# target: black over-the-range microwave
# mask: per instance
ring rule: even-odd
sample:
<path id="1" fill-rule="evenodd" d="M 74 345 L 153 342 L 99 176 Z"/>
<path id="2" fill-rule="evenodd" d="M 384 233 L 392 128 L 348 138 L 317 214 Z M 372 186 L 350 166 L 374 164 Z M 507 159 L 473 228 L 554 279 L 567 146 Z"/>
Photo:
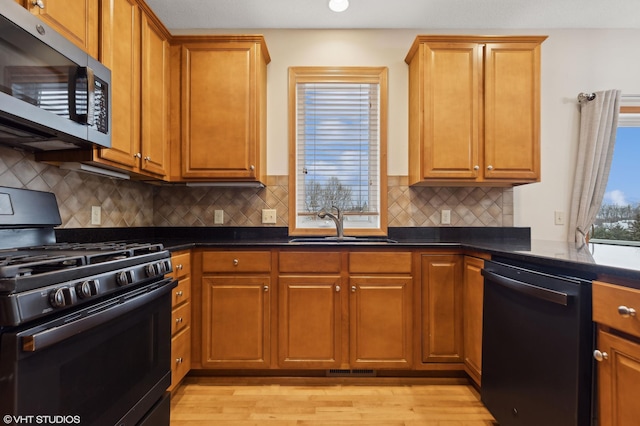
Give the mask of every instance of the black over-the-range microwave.
<path id="1" fill-rule="evenodd" d="M 32 151 L 44 151 L 111 146 L 111 73 L 109 69 L 12 0 L 0 0 L 0 143 Z"/>

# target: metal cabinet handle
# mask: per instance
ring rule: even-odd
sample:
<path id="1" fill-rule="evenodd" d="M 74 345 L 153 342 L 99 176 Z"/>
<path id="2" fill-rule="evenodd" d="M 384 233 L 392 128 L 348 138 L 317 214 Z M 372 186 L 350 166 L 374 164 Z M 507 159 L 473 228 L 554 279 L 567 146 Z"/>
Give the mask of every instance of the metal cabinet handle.
<path id="1" fill-rule="evenodd" d="M 45 5 L 43 1 L 41 0 L 34 0 L 30 3 L 34 6 L 37 6 L 38 8 L 43 9 L 45 8 Z"/>
<path id="2" fill-rule="evenodd" d="M 593 357 L 599 362 L 601 362 L 608 359 L 608 353 L 606 352 L 602 352 L 599 350 L 594 350 Z"/>
<path id="3" fill-rule="evenodd" d="M 181 290 L 179 291 L 178 291 L 174 294 L 177 294 L 175 295 L 179 297 L 183 296 L 183 291 Z"/>
<path id="4" fill-rule="evenodd" d="M 495 168 L 491 165 L 490 165 L 488 166 L 487 167 L 488 170 L 492 170 Z"/>
<path id="5" fill-rule="evenodd" d="M 239 264 L 239 260 L 237 259 L 233 259 L 233 265 L 236 266 Z"/>
<path id="6" fill-rule="evenodd" d="M 352 292 L 356 292 L 357 288 L 354 284 L 352 287 L 351 285 L 351 290 Z"/>
<path id="7" fill-rule="evenodd" d="M 623 305 L 618 307 L 618 314 L 624 318 L 635 317 L 636 315 L 636 310 L 633 308 L 631 308 Z"/>
<path id="8" fill-rule="evenodd" d="M 268 292 L 269 291 L 269 287 L 268 285 L 264 285 L 263 288 L 264 292 Z"/>

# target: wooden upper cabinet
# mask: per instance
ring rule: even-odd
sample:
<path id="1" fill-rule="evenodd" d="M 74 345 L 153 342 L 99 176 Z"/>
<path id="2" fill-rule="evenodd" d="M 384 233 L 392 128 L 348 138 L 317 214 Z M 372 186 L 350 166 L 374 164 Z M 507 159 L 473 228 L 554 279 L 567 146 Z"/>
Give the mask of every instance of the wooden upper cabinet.
<path id="1" fill-rule="evenodd" d="M 175 37 L 174 42 L 180 46 L 179 62 L 181 115 L 180 132 L 182 164 L 179 179 L 192 180 L 222 180 L 258 182 L 264 183 L 266 178 L 266 68 L 270 58 L 262 36 L 236 36 Z"/>
<path id="2" fill-rule="evenodd" d="M 142 77 L 141 86 L 141 157 L 137 157 L 140 169 L 146 172 L 163 176 L 168 173 L 169 134 L 169 97 L 170 81 L 169 76 L 170 68 L 169 64 L 170 50 L 168 38 L 158 24 L 145 13 L 142 17 L 142 30 L 141 34 L 142 50 L 141 73 Z"/>
<path id="3" fill-rule="evenodd" d="M 31 13 L 38 16 L 47 24 L 56 30 L 72 42 L 95 58 L 98 58 L 99 20 L 99 9 L 98 2 L 94 0 L 43 0 L 39 2 L 28 0 L 18 2 L 25 5 Z"/>
<path id="4" fill-rule="evenodd" d="M 409 65 L 409 184 L 475 184 L 508 185 L 540 181 L 540 46 L 546 36 L 519 37 L 505 36 L 418 36 L 405 60 Z"/>
<path id="5" fill-rule="evenodd" d="M 127 169 L 134 170 L 138 163 L 137 153 L 140 147 L 140 33 L 141 29 L 140 11 L 135 0 L 105 0 L 102 4 L 102 44 L 101 61 L 112 70 L 112 143 L 111 149 L 98 149 L 98 161 L 102 160 L 123 166 Z"/>

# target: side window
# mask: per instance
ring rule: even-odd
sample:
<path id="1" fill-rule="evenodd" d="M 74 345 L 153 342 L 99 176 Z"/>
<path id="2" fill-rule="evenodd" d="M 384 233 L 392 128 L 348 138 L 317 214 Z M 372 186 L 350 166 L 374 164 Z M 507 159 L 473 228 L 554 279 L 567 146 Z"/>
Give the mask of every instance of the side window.
<path id="1" fill-rule="evenodd" d="M 319 218 L 318 211 L 325 210 L 331 212 L 338 208 L 342 213 L 345 235 L 375 235 L 386 234 L 387 228 L 386 138 L 387 86 L 387 68 L 294 67 L 289 69 L 289 150 L 289 234 L 335 235 L 335 224 L 327 218 Z"/>
<path id="2" fill-rule="evenodd" d="M 590 242 L 610 244 L 640 245 L 640 188 L 638 184 L 640 177 L 640 106 L 621 106 L 613 158 L 603 202 L 591 234 Z"/>

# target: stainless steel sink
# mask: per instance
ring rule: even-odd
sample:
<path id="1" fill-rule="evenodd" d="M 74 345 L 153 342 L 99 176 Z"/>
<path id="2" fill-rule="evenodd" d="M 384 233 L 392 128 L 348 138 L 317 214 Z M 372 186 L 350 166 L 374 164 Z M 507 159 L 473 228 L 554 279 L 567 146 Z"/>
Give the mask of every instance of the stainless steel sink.
<path id="1" fill-rule="evenodd" d="M 350 236 L 340 237 L 332 236 L 330 237 L 301 237 L 290 239 L 288 243 L 309 244 L 394 244 L 398 241 L 384 237 L 354 237 Z"/>

